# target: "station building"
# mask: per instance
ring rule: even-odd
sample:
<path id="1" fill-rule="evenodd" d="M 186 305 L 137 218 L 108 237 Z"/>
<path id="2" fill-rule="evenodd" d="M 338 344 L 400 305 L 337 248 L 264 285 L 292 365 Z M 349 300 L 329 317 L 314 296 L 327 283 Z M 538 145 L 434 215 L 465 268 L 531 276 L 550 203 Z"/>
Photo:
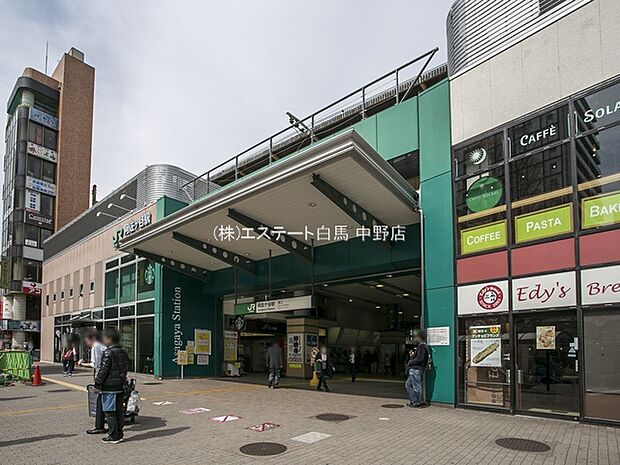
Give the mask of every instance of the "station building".
<path id="1" fill-rule="evenodd" d="M 619 421 L 620 246 L 618 202 L 620 183 L 620 57 L 618 53 L 620 13 L 612 0 L 583 0 L 507 2 L 457 0 L 448 17 L 448 64 L 434 66 L 435 49 L 301 120 L 290 114 L 292 125 L 178 187 L 194 193 L 185 201 L 161 195 L 154 205 L 154 221 L 119 237 L 96 281 L 117 300 L 100 299 L 103 326 L 122 326 L 123 288 L 123 265 L 154 264 L 152 296 L 152 364 L 146 371 L 158 377 L 179 377 L 181 353 L 185 377 L 263 374 L 265 346 L 277 339 L 283 344 L 288 377 L 309 378 L 313 353 L 319 344 L 328 344 L 339 369 L 344 369 L 349 351 L 355 346 L 367 376 L 398 379 L 413 328 L 426 328 L 434 362 L 427 378 L 427 395 L 432 401 L 462 407 L 612 423 Z M 128 292 L 139 299 L 140 272 Z"/>

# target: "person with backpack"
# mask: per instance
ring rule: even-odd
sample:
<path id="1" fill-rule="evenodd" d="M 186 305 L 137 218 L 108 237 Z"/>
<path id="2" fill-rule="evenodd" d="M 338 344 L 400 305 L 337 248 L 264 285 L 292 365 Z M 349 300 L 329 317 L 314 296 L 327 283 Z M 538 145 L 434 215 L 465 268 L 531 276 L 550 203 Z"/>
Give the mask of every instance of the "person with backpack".
<path id="1" fill-rule="evenodd" d="M 410 402 L 408 406 L 414 408 L 420 407 L 424 405 L 423 392 L 423 375 L 429 363 L 430 355 L 428 347 L 426 343 L 426 333 L 422 330 L 416 330 L 414 333 L 414 341 L 417 345 L 415 349 L 410 351 L 408 360 L 406 366 L 408 375 L 406 383 L 406 387 Z"/>
<path id="2" fill-rule="evenodd" d="M 68 377 L 66 376 L 72 377 L 75 367 L 75 362 L 77 358 L 77 347 L 75 343 L 72 343 L 70 346 L 65 352 L 62 358 L 63 370 L 63 377 Z"/>
<path id="3" fill-rule="evenodd" d="M 119 331 L 114 328 L 109 328 L 104 331 L 103 342 L 107 348 L 104 352 L 100 367 L 95 378 L 95 388 L 101 392 L 101 402 L 108 426 L 108 435 L 102 439 L 104 443 L 116 444 L 123 441 L 124 411 L 123 403 L 124 389 L 129 367 L 129 357 L 127 353 L 120 345 L 121 337 Z"/>

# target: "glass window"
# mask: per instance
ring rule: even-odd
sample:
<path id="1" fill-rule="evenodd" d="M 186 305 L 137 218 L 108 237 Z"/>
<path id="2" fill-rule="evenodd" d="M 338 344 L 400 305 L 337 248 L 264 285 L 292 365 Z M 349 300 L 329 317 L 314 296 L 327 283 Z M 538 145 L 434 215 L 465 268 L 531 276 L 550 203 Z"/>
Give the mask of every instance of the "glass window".
<path id="1" fill-rule="evenodd" d="M 458 150 L 455 154 L 457 166 L 456 171 L 456 176 L 459 177 L 473 174 L 486 170 L 490 167 L 504 160 L 503 141 L 503 133 L 497 133 L 497 134 L 469 145 L 466 147 Z"/>
<path id="2" fill-rule="evenodd" d="M 40 273 L 41 270 L 40 263 L 35 261 L 29 260 L 24 261 L 24 270 L 23 279 L 29 281 L 37 282 L 41 282 L 41 278 Z"/>
<path id="3" fill-rule="evenodd" d="M 415 151 L 389 160 L 390 165 L 416 189 L 419 189 L 419 152 Z"/>
<path id="4" fill-rule="evenodd" d="M 579 133 L 609 125 L 620 121 L 620 83 L 614 85 L 577 100 L 574 103 L 576 111 L 577 127 Z"/>
<path id="5" fill-rule="evenodd" d="M 136 320 L 137 328 L 136 361 L 136 371 L 140 373 L 153 374 L 153 360 L 154 352 L 153 348 L 154 332 L 154 322 L 153 318 L 141 318 Z"/>
<path id="6" fill-rule="evenodd" d="M 90 283 L 90 291 L 91 293 L 95 291 L 95 283 L 96 282 L 92 281 Z"/>
<path id="7" fill-rule="evenodd" d="M 92 318 L 95 320 L 99 320 L 103 319 L 103 310 L 97 310 L 92 312 Z"/>
<path id="8" fill-rule="evenodd" d="M 119 320 L 119 328 L 121 335 L 121 345 L 126 352 L 128 353 L 130 361 L 129 366 L 129 371 L 135 371 L 135 360 L 134 356 L 135 352 L 135 319 L 131 319 L 127 320 Z"/>
<path id="9" fill-rule="evenodd" d="M 132 264 L 121 268 L 120 274 L 120 301 L 121 303 L 134 301 L 136 298 L 136 277 L 135 273 L 136 269 L 136 264 Z"/>
<path id="10" fill-rule="evenodd" d="M 108 308 L 104 308 L 104 315 L 105 319 L 113 319 L 118 318 L 118 307 L 112 307 Z"/>
<path id="11" fill-rule="evenodd" d="M 117 259 L 106 263 L 105 267 L 107 271 L 108 270 L 111 269 L 119 265 L 119 260 Z"/>
<path id="12" fill-rule="evenodd" d="M 124 317 L 133 316 L 135 315 L 135 307 L 134 305 L 130 305 L 128 306 L 121 306 L 120 309 L 120 317 Z"/>
<path id="13" fill-rule="evenodd" d="M 70 288 L 69 291 L 69 298 L 73 298 L 74 295 L 73 288 Z"/>
<path id="14" fill-rule="evenodd" d="M 30 121 L 28 128 L 28 140 L 35 143 L 39 145 L 43 145 L 43 126 L 37 124 Z"/>
<path id="15" fill-rule="evenodd" d="M 40 247 L 42 247 L 44 242 L 52 235 L 52 231 L 50 230 L 44 229 L 40 229 L 40 237 L 41 235 L 40 243 Z"/>
<path id="16" fill-rule="evenodd" d="M 585 415 L 592 418 L 620 421 L 620 372 L 617 368 L 620 361 L 620 340 L 618 336 L 620 332 L 620 308 L 616 307 L 615 309 L 605 310 L 584 310 L 585 366 Z"/>
<path id="17" fill-rule="evenodd" d="M 28 224 L 25 224 L 24 229 L 24 245 L 32 247 L 39 247 L 39 228 L 36 226 Z"/>
<path id="18" fill-rule="evenodd" d="M 83 291 L 84 287 L 83 283 L 80 283 L 79 290 L 79 296 L 82 297 L 83 297 Z"/>
<path id="19" fill-rule="evenodd" d="M 41 213 L 46 215 L 49 216 L 54 216 L 54 198 L 51 196 L 46 195 L 41 193 L 40 198 L 40 209 Z"/>
<path id="20" fill-rule="evenodd" d="M 138 262 L 137 283 L 138 300 L 141 300 L 154 297 L 155 279 L 155 264 L 149 260 L 143 260 Z"/>
<path id="21" fill-rule="evenodd" d="M 132 254 L 127 254 L 129 255 L 122 256 L 120 260 L 120 262 L 121 264 L 125 264 L 132 261 L 136 259 L 136 256 Z"/>
<path id="22" fill-rule="evenodd" d="M 498 315 L 486 316 L 459 319 L 458 358 L 459 382 L 459 402 L 465 404 L 472 404 L 494 406 L 502 408 L 510 408 L 510 352 L 508 315 Z"/>
<path id="23" fill-rule="evenodd" d="M 61 300 L 64 300 L 65 296 L 65 294 L 64 290 L 61 290 Z"/>
<path id="24" fill-rule="evenodd" d="M 53 130 L 48 128 L 45 128 L 44 133 L 44 141 L 43 145 L 47 148 L 54 150 L 58 149 L 57 148 L 57 135 L 56 131 Z"/>
<path id="25" fill-rule="evenodd" d="M 154 314 L 154 301 L 148 301 L 146 302 L 141 302 L 137 304 L 137 315 L 141 316 L 144 315 L 150 315 Z"/>
<path id="26" fill-rule="evenodd" d="M 511 146 L 511 156 L 517 156 L 565 139 L 569 137 L 568 124 L 568 106 L 564 106 L 560 108 L 546 113 L 531 119 L 511 128 L 508 130 Z"/>
<path id="27" fill-rule="evenodd" d="M 53 163 L 47 161 L 43 161 L 42 164 L 42 173 L 41 178 L 46 181 L 48 182 L 55 183 L 56 179 L 56 165 Z"/>
<path id="28" fill-rule="evenodd" d="M 570 148 L 569 143 L 559 146 L 518 159 L 510 162 L 510 181 L 513 216 L 559 205 L 570 201 L 572 190 L 570 159 Z"/>
<path id="29" fill-rule="evenodd" d="M 27 175 L 32 177 L 41 178 L 42 160 L 39 158 L 32 155 L 28 155 L 27 160 Z"/>
<path id="30" fill-rule="evenodd" d="M 118 303 L 118 293 L 119 273 L 118 269 L 105 274 L 105 305 L 113 305 Z"/>

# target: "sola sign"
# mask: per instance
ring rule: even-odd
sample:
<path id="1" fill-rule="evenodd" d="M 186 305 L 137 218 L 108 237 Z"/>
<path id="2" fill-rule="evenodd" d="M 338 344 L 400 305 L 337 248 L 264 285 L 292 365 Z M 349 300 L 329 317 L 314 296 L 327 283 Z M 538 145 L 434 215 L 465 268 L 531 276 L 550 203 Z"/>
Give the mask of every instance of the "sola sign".
<path id="1" fill-rule="evenodd" d="M 582 303 L 585 305 L 600 304 L 604 304 L 620 302 L 620 266 L 582 270 L 581 277 Z"/>
<path id="2" fill-rule="evenodd" d="M 513 280 L 512 286 L 513 310 L 521 310 L 543 308 L 551 308 L 571 306 L 576 306 L 576 295 L 575 272 L 560 273 L 540 276 L 518 279 Z"/>
<path id="3" fill-rule="evenodd" d="M 458 315 L 489 313 L 502 312 L 507 312 L 509 308 L 508 301 L 508 286 L 507 281 L 498 281 L 466 286 L 462 286 L 458 288 Z"/>

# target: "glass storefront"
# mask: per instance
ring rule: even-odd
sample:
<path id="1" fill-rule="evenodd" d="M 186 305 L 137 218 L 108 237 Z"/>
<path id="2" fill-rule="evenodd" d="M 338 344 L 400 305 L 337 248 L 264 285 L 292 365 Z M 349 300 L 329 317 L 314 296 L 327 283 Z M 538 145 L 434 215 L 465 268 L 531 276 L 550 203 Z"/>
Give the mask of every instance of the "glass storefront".
<path id="1" fill-rule="evenodd" d="M 118 328 L 121 334 L 121 344 L 130 356 L 130 370 L 139 373 L 153 374 L 154 301 L 155 279 L 155 267 L 151 261 L 139 259 L 132 255 L 127 255 L 106 262 L 105 291 L 104 328 Z"/>
<path id="2" fill-rule="evenodd" d="M 506 125 L 454 149 L 454 207 L 456 219 L 457 261 L 462 264 L 474 256 L 478 267 L 493 263 L 490 253 L 503 252 L 504 269 L 492 283 L 466 279 L 459 287 L 458 402 L 463 405 L 484 406 L 519 413 L 552 415 L 620 422 L 620 258 L 618 229 L 620 225 L 620 80 L 613 84 L 570 98 L 538 113 Z"/>

